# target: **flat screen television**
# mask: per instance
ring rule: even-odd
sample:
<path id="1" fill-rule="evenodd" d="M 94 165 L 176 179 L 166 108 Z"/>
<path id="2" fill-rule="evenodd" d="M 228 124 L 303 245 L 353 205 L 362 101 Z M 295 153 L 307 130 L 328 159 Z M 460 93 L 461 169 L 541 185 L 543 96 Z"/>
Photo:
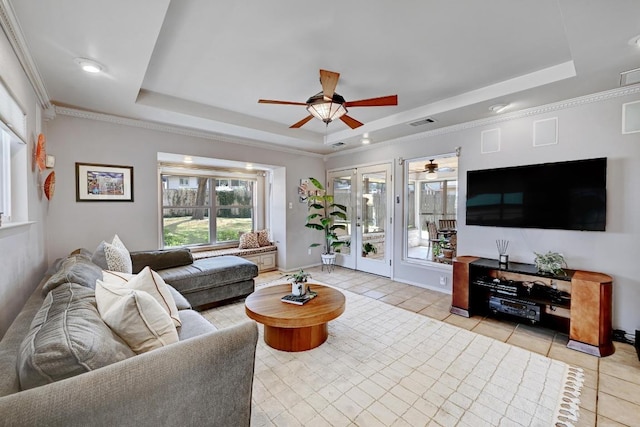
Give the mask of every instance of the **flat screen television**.
<path id="1" fill-rule="evenodd" d="M 527 228 L 605 231 L 606 223 L 606 180 L 607 158 L 602 158 L 590 159 L 482 170 L 472 170 L 467 172 L 466 225 Z"/>

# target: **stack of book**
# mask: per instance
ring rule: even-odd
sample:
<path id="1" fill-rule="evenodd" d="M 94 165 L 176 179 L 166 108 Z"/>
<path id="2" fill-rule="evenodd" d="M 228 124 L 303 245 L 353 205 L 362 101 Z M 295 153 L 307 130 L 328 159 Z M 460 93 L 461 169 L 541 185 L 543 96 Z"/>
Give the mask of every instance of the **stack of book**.
<path id="1" fill-rule="evenodd" d="M 306 303 L 317 296 L 317 293 L 309 290 L 303 295 L 297 295 L 289 294 L 282 297 L 281 301 L 292 304 L 301 305 Z"/>

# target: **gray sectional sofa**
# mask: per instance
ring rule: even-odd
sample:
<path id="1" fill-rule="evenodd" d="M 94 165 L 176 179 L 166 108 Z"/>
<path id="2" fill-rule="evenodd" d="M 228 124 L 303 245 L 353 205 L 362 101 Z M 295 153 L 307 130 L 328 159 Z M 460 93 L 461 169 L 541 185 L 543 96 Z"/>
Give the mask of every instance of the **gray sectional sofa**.
<path id="1" fill-rule="evenodd" d="M 250 425 L 251 399 L 256 346 L 258 335 L 256 322 L 249 320 L 237 326 L 219 330 L 191 308 L 190 302 L 170 286 L 182 324 L 177 330 L 179 341 L 145 353 L 125 354 L 128 350 L 110 351 L 122 359 L 112 363 L 104 362 L 101 352 L 108 347 L 104 342 L 113 340 L 113 348 L 120 349 L 119 336 L 99 336 L 113 333 L 101 324 L 92 288 L 98 270 L 86 255 L 77 254 L 57 263 L 44 278 L 0 342 L 0 426 L 108 426 L 119 425 L 146 426 L 169 425 Z M 164 269 L 167 280 L 175 280 L 195 302 L 209 303 L 220 298 L 226 299 L 248 291 L 250 282 L 253 291 L 253 277 L 239 280 L 241 291 L 233 292 L 234 277 L 258 273 L 242 260 L 219 259 L 217 263 L 195 263 Z M 220 279 L 221 286 L 213 286 Z"/>

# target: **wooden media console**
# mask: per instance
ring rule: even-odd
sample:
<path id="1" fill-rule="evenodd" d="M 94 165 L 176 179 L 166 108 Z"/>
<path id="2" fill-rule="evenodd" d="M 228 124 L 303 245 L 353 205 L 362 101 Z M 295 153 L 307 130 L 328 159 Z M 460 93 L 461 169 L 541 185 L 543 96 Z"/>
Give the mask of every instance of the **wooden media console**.
<path id="1" fill-rule="evenodd" d="M 520 318 L 565 332 L 569 333 L 569 341 L 566 347 L 600 357 L 607 356 L 614 352 L 612 340 L 612 277 L 602 273 L 565 269 L 565 275 L 550 275 L 539 273 L 534 265 L 512 262 L 501 264 L 497 260 L 470 256 L 461 256 L 454 259 L 453 266 L 453 289 L 451 313 L 467 317 L 474 315 L 485 315 L 497 312 L 509 314 L 517 311 Z M 542 290 L 542 293 L 531 293 L 531 289 Z M 504 311 L 499 305 L 504 304 Z M 491 288 L 493 282 L 495 287 Z"/>

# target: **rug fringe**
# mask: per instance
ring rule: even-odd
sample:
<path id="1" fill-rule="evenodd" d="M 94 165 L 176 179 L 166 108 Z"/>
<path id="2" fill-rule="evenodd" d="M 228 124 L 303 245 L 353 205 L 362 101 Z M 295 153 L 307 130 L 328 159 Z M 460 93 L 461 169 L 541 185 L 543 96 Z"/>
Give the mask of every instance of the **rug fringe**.
<path id="1" fill-rule="evenodd" d="M 584 383 L 584 371 L 580 368 L 568 366 L 565 369 L 562 389 L 560 397 L 554 416 L 554 421 L 553 425 L 557 427 L 575 427 L 575 424 L 578 420 L 581 389 Z"/>

